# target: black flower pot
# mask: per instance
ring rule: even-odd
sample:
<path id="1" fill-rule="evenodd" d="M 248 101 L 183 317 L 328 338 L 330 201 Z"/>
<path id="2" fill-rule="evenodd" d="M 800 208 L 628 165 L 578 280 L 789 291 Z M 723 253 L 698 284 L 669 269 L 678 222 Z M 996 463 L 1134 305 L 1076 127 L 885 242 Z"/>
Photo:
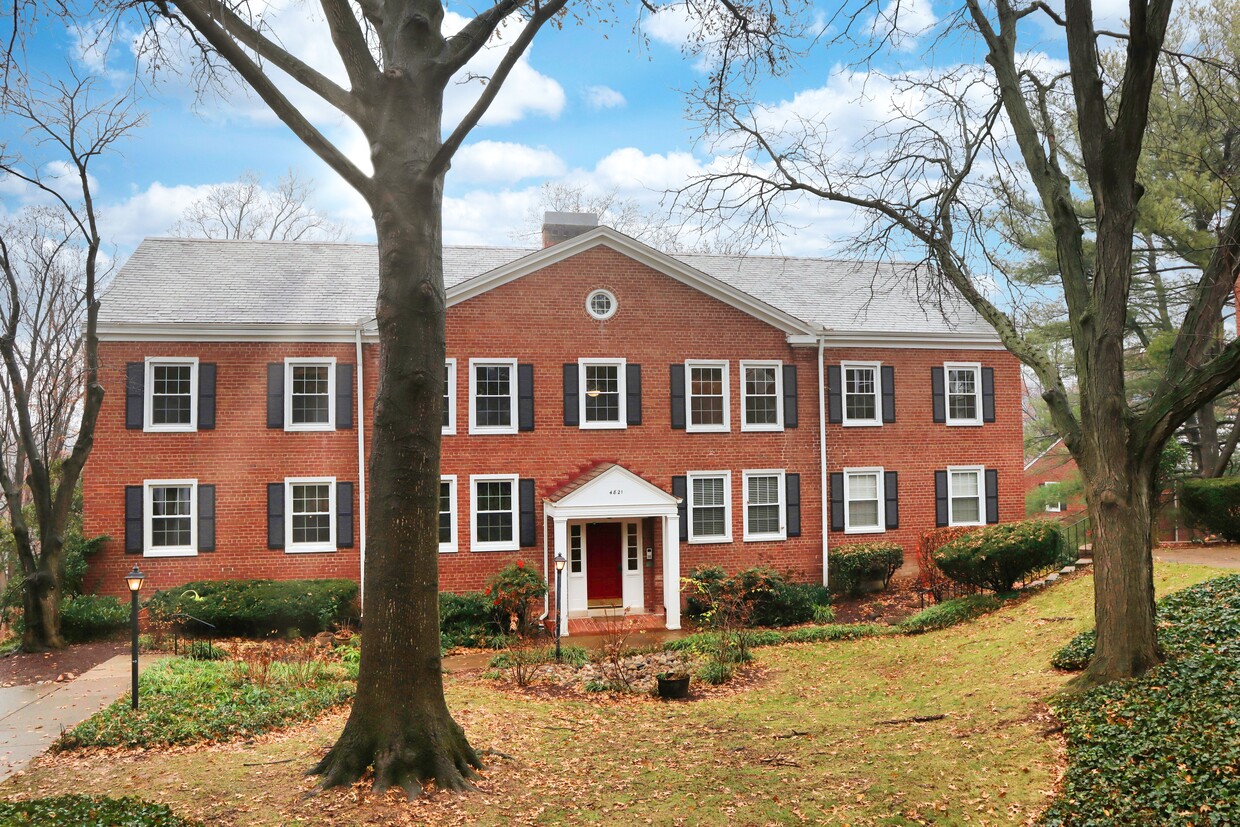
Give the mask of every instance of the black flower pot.
<path id="1" fill-rule="evenodd" d="M 658 696 L 662 699 L 686 699 L 689 693 L 690 675 L 677 675 L 664 673 L 656 676 Z"/>

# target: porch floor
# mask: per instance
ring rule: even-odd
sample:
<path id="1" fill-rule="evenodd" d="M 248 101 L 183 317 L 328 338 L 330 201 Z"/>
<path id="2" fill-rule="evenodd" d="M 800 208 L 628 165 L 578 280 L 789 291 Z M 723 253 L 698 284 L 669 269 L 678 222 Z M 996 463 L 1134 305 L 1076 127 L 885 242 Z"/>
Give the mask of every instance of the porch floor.
<path id="1" fill-rule="evenodd" d="M 666 630 L 666 616 L 662 610 L 653 613 L 620 615 L 619 613 L 611 617 L 568 618 L 568 632 L 570 636 L 604 634 L 619 625 L 628 630 L 635 631 Z"/>

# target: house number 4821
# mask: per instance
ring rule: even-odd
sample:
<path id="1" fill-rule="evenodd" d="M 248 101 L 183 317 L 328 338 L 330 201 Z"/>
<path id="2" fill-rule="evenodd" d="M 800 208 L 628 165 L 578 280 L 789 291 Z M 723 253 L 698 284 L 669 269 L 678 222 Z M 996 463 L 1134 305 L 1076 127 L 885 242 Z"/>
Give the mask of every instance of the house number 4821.
<path id="1" fill-rule="evenodd" d="M 608 492 L 611 495 L 620 495 L 624 492 L 623 491 L 622 489 L 613 489 Z"/>

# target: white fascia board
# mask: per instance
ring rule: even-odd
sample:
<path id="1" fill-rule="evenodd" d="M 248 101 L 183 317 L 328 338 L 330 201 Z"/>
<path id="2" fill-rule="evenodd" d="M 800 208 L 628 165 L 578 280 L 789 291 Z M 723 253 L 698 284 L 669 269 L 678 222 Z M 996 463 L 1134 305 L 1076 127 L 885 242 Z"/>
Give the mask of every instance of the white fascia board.
<path id="1" fill-rule="evenodd" d="M 355 343 L 358 328 L 353 325 L 290 325 L 286 324 L 252 325 L 207 325 L 200 323 L 144 323 L 140 324 L 99 324 L 98 335 L 100 341 L 249 342 Z M 363 339 L 368 342 L 378 342 L 377 328 L 371 323 L 362 328 Z"/>

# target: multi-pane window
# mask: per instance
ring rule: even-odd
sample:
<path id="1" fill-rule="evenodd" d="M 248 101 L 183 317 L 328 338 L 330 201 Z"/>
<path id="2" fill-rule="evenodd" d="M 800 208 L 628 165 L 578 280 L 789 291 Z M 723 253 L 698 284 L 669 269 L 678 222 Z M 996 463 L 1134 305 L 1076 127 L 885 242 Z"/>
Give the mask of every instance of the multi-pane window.
<path id="1" fill-rule="evenodd" d="M 728 419 L 728 362 L 709 362 L 701 363 L 687 362 L 688 408 L 687 429 L 691 431 L 728 431 L 730 426 Z"/>
<path id="2" fill-rule="evenodd" d="M 977 365 L 947 365 L 945 369 L 946 387 L 946 419 L 948 424 L 977 424 L 981 423 L 980 370 Z"/>
<path id="3" fill-rule="evenodd" d="M 195 553 L 194 509 L 195 485 L 193 481 L 157 481 L 146 483 L 147 536 L 146 553 L 152 556 L 190 554 Z"/>
<path id="4" fill-rule="evenodd" d="M 781 364 L 741 363 L 742 384 L 742 430 L 777 430 L 782 427 Z"/>
<path id="5" fill-rule="evenodd" d="M 285 548 L 290 551 L 320 551 L 331 550 L 335 547 L 334 524 L 334 479 L 314 479 L 310 480 L 287 480 L 288 524 L 288 541 Z"/>
<path id="6" fill-rule="evenodd" d="M 844 425 L 880 424 L 879 407 L 879 365 L 861 365 L 845 363 L 842 367 L 843 379 L 843 421 Z"/>
<path id="7" fill-rule="evenodd" d="M 334 407 L 333 402 L 335 378 L 335 362 L 319 359 L 290 358 L 286 360 L 286 430 L 328 430 L 334 428 Z"/>
<path id="8" fill-rule="evenodd" d="M 688 512 L 690 542 L 731 541 L 730 505 L 730 474 L 726 472 L 704 472 L 688 476 L 689 497 Z"/>
<path id="9" fill-rule="evenodd" d="M 194 358 L 148 360 L 146 364 L 146 396 L 144 429 L 148 431 L 194 431 L 197 425 L 196 406 L 196 388 L 198 360 Z"/>
<path id="10" fill-rule="evenodd" d="M 584 360 L 580 361 L 581 381 L 581 423 L 584 428 L 626 427 L 625 405 L 625 393 L 624 360 Z"/>
<path id="11" fill-rule="evenodd" d="M 626 523 L 626 535 L 625 570 L 630 573 L 636 572 L 640 571 L 640 548 L 638 531 L 638 527 L 636 523 Z"/>
<path id="12" fill-rule="evenodd" d="M 882 532 L 884 519 L 881 492 L 882 469 L 846 469 L 844 473 L 845 531 L 852 533 Z"/>
<path id="13" fill-rule="evenodd" d="M 582 527 L 580 523 L 569 525 L 569 570 L 571 574 L 581 574 L 583 570 L 583 542 Z"/>
<path id="14" fill-rule="evenodd" d="M 456 476 L 445 476 L 441 478 L 439 493 L 439 551 L 444 552 L 454 552 L 457 548 L 456 525 Z"/>
<path id="15" fill-rule="evenodd" d="M 1043 488 L 1048 489 L 1048 498 L 1045 503 L 1045 511 L 1049 513 L 1059 513 L 1063 511 L 1066 506 L 1059 491 L 1060 482 L 1048 481 L 1041 484 Z"/>
<path id="16" fill-rule="evenodd" d="M 745 491 L 745 512 L 744 535 L 746 540 L 785 539 L 783 512 L 783 471 L 755 471 L 744 473 Z"/>
<path id="17" fill-rule="evenodd" d="M 447 359 L 445 363 L 445 372 L 443 396 L 442 433 L 450 435 L 456 433 L 456 414 L 455 396 L 456 374 L 456 359 Z"/>
<path id="18" fill-rule="evenodd" d="M 980 525 L 983 521 L 983 505 L 982 501 L 983 489 L 982 480 L 983 468 L 948 468 L 949 498 L 949 525 Z"/>
<path id="19" fill-rule="evenodd" d="M 470 387 L 471 395 L 470 428 L 471 432 L 515 433 L 516 429 L 515 412 L 516 371 L 515 360 L 489 362 L 471 361 L 471 376 Z"/>
<path id="20" fill-rule="evenodd" d="M 473 550 L 508 550 L 517 548 L 516 522 L 517 518 L 516 476 L 484 476 L 473 478 Z"/>

